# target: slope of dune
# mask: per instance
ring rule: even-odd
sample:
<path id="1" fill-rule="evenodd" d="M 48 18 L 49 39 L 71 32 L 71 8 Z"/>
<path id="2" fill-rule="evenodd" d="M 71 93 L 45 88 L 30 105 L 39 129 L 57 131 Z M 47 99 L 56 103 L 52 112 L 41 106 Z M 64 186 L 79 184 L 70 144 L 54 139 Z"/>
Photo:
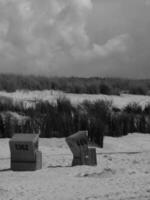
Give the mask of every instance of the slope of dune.
<path id="1" fill-rule="evenodd" d="M 97 157 L 98 165 L 94 167 L 88 166 L 81 166 L 71 167 L 72 155 L 64 139 L 40 139 L 40 148 L 42 152 L 43 160 L 43 166 L 41 170 L 30 172 L 15 172 L 10 170 L 10 153 L 8 144 L 9 139 L 0 139 L 0 200 L 68 200 L 100 200 L 98 199 L 107 200 L 150 200 L 150 134 L 135 134 L 137 133 L 119 138 L 104 137 L 104 148 L 102 149 L 97 148 Z"/>
<path id="2" fill-rule="evenodd" d="M 46 90 L 40 91 L 19 91 L 18 89 L 18 91 L 10 93 L 8 93 L 4 91 L 0 91 L 0 100 L 2 101 L 7 99 L 8 102 L 11 98 L 14 102 L 23 101 L 26 106 L 33 106 L 36 102 L 41 101 L 47 101 L 51 103 L 53 102 L 55 103 L 58 98 L 66 97 L 66 98 L 70 99 L 70 100 L 73 104 L 77 104 L 83 102 L 84 100 L 88 100 L 92 102 L 96 101 L 97 100 L 107 100 L 112 102 L 114 106 L 119 107 L 117 108 L 122 108 L 128 104 L 133 102 L 137 103 L 143 107 L 147 104 L 149 104 L 150 102 L 150 96 L 138 95 L 133 95 L 123 94 L 119 96 L 113 95 L 92 94 L 79 94 L 65 93 L 61 91 Z"/>

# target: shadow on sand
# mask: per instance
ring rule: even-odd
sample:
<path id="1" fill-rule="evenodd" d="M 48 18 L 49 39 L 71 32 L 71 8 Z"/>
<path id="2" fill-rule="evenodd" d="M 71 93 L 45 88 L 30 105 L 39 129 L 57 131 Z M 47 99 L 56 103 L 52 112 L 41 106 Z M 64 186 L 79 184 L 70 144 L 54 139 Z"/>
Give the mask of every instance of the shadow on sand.
<path id="1" fill-rule="evenodd" d="M 11 168 L 8 168 L 4 169 L 0 169 L 0 172 L 4 172 L 11 171 Z"/>
<path id="2" fill-rule="evenodd" d="M 50 165 L 46 168 L 60 168 L 73 167 L 70 165 L 65 165 L 67 166 L 59 165 Z"/>

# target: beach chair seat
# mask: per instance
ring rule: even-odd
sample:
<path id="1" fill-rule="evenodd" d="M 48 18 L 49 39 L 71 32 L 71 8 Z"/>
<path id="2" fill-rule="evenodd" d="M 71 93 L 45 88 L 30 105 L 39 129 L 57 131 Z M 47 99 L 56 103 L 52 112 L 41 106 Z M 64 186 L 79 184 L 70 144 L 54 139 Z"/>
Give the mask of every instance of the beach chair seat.
<path id="1" fill-rule="evenodd" d="M 11 158 L 11 169 L 15 171 L 27 170 L 32 170 L 41 169 L 42 165 L 42 154 L 38 149 L 39 138 L 38 134 L 15 134 L 10 140 L 9 142 Z"/>
<path id="2" fill-rule="evenodd" d="M 78 132 L 66 138 L 66 141 L 73 155 L 72 166 L 79 165 L 97 165 L 96 154 L 96 149 L 94 148 L 88 148 L 88 131 L 78 131 Z"/>

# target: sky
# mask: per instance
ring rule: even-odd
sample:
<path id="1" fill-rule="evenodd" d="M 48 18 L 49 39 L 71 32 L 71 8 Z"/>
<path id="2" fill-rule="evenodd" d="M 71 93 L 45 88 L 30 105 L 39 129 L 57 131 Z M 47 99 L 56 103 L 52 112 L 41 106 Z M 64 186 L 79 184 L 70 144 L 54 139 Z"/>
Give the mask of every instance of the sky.
<path id="1" fill-rule="evenodd" d="M 0 73 L 30 74 L 52 76 L 76 76 L 89 77 L 93 76 L 108 77 L 143 78 L 150 78 L 150 0 L 0 0 Z"/>

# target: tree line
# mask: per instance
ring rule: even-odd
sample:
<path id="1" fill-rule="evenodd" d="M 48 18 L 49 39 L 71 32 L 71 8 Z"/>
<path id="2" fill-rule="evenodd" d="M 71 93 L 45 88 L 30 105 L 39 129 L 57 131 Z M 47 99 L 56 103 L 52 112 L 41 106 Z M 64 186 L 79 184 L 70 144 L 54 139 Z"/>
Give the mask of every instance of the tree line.
<path id="1" fill-rule="evenodd" d="M 100 100 L 94 102 L 86 101 L 77 105 L 72 105 L 68 99 L 64 98 L 59 98 L 56 103 L 51 104 L 48 102 L 39 102 L 33 107 L 25 108 L 22 103 L 12 104 L 14 103 L 6 102 L 0 103 L 0 137 L 11 137 L 15 133 L 39 133 L 41 137 L 47 138 L 56 137 L 66 137 L 80 130 L 88 130 L 89 136 L 89 141 L 96 144 L 100 147 L 103 147 L 103 142 L 104 136 L 110 136 L 117 137 L 127 135 L 128 133 L 139 132 L 146 133 L 150 133 L 150 104 L 146 105 L 144 109 L 139 105 L 135 103 L 130 104 L 125 107 L 121 110 L 113 106 L 112 103 L 113 102 Z M 20 118 L 15 118 L 15 113 L 17 113 Z"/>
<path id="2" fill-rule="evenodd" d="M 29 75 L 27 76 L 11 74 L 0 74 L 0 90 L 4 90 L 8 92 L 13 92 L 17 90 L 45 90 L 43 89 L 51 90 L 59 90 L 70 93 L 76 93 L 80 94 L 84 93 L 91 94 L 97 94 L 118 95 L 123 92 L 133 94 L 149 95 L 150 87 L 150 80 L 133 80 L 129 79 L 111 78 L 106 78 L 94 77 L 90 78 L 68 77 L 46 77 Z"/>

